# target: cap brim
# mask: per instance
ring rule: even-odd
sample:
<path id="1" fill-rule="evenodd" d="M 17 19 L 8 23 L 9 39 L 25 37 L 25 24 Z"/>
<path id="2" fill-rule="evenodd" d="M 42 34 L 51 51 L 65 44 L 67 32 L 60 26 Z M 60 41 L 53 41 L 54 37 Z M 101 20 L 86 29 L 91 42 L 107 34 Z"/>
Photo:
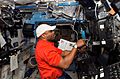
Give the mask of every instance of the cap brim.
<path id="1" fill-rule="evenodd" d="M 49 30 L 55 30 L 56 28 L 56 26 L 51 26 L 51 29 Z"/>

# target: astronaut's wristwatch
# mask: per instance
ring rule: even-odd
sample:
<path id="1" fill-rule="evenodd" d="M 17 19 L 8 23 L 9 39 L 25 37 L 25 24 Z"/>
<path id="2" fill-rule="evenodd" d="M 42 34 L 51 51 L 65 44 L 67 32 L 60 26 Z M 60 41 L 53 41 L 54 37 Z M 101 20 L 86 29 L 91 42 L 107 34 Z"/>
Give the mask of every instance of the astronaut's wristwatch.
<path id="1" fill-rule="evenodd" d="M 77 44 L 76 44 L 72 47 L 77 48 Z"/>

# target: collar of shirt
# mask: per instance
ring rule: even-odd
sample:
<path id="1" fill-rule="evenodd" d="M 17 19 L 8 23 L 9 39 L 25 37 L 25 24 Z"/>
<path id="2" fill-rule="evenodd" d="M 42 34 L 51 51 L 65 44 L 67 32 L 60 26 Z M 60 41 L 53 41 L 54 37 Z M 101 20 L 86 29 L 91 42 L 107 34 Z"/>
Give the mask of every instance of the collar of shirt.
<path id="1" fill-rule="evenodd" d="M 54 45 L 54 42 L 50 42 L 46 40 L 39 40 L 38 42 L 43 46 L 50 45 Z"/>

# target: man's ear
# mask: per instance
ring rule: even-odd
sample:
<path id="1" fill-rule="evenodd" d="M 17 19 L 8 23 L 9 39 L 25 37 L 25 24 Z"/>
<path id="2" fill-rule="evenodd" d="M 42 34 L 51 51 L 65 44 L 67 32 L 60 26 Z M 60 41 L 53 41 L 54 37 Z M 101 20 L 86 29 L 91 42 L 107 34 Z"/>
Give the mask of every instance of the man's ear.
<path id="1" fill-rule="evenodd" d="M 42 34 L 41 37 L 44 38 L 45 38 L 46 34 Z"/>

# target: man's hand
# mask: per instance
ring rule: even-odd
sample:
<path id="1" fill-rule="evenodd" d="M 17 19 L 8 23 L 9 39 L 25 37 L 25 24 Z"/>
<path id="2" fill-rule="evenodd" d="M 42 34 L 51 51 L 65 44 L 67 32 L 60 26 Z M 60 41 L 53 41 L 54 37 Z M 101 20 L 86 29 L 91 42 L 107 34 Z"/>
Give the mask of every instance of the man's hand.
<path id="1" fill-rule="evenodd" d="M 67 69 L 69 67 L 73 60 L 77 52 L 77 48 L 73 48 L 68 55 L 66 55 L 63 59 L 61 56 L 60 64 L 59 62 L 58 67 L 65 69 Z M 78 48 L 80 48 L 84 46 L 85 44 L 85 42 L 84 41 L 80 39 L 81 40 L 76 41 L 78 42 L 76 43 Z M 65 53 L 65 52 L 64 51 L 64 53 Z"/>
<path id="2" fill-rule="evenodd" d="M 85 42 L 81 39 L 76 42 L 78 43 L 76 43 L 78 48 L 80 48 L 85 45 Z"/>

